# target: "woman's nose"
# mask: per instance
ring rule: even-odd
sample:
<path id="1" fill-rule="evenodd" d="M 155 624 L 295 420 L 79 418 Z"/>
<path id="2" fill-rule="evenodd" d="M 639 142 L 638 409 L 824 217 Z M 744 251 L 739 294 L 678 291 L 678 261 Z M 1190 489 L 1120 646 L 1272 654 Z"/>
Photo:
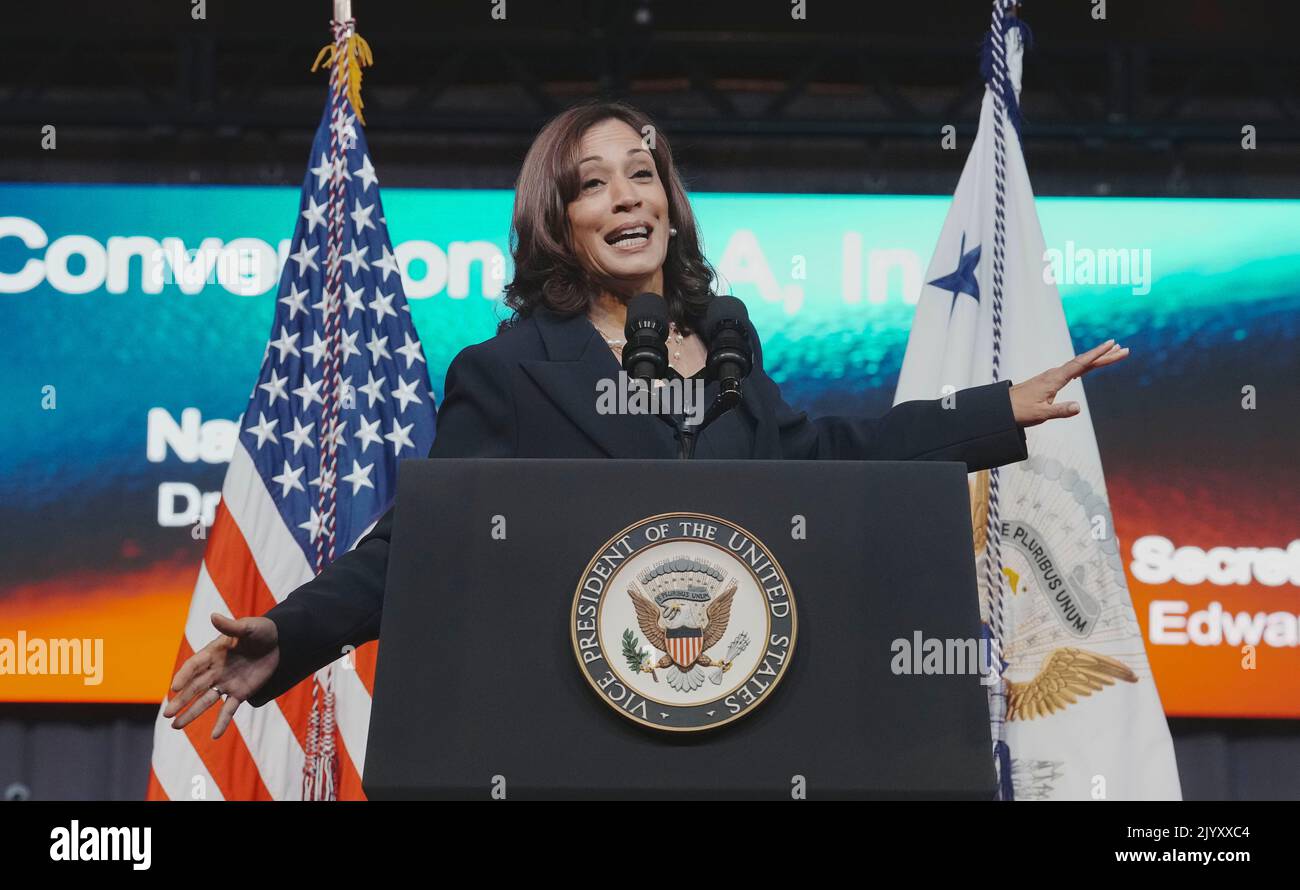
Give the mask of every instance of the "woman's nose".
<path id="1" fill-rule="evenodd" d="M 612 184 L 610 193 L 615 209 L 625 209 L 637 206 L 641 203 L 640 199 L 632 188 L 632 184 L 624 180 L 617 180 Z"/>

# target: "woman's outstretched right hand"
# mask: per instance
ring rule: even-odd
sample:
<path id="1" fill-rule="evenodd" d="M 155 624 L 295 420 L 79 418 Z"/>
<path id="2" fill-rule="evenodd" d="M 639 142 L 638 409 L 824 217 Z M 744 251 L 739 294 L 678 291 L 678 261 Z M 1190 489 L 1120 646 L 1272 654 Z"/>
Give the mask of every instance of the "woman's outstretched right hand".
<path id="1" fill-rule="evenodd" d="M 164 717 L 174 717 L 172 727 L 179 730 L 198 717 L 225 695 L 225 699 L 213 728 L 212 739 L 223 734 L 241 703 L 257 692 L 272 674 L 279 663 L 278 632 L 273 620 L 258 616 L 235 620 L 214 612 L 210 617 L 214 627 L 222 634 L 184 662 L 174 677 L 170 689 L 176 695 L 169 699 L 163 713 Z"/>

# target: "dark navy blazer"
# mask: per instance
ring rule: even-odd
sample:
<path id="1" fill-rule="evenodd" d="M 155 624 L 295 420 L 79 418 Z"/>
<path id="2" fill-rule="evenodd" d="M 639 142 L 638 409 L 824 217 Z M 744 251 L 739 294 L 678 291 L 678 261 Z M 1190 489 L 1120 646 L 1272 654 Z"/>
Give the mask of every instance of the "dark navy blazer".
<path id="1" fill-rule="evenodd" d="M 449 367 L 431 457 L 612 458 L 676 458 L 673 431 L 660 419 L 647 415 L 598 413 L 596 406 L 597 381 L 617 377 L 621 364 L 585 315 L 565 317 L 543 308 L 493 338 L 460 351 Z M 902 403 L 880 418 L 826 417 L 813 419 L 789 406 L 764 370 L 759 339 L 751 327 L 755 366 L 744 382 L 744 403 L 701 433 L 696 457 L 715 459 L 963 460 L 971 472 L 1027 458 L 1024 433 L 1013 420 L 1008 381 L 966 390 L 946 409 L 937 400 Z M 266 613 L 277 625 L 281 661 L 275 673 L 250 702 L 260 706 L 340 656 L 345 645 L 357 646 L 378 636 L 393 513 L 391 509 L 354 548 Z"/>

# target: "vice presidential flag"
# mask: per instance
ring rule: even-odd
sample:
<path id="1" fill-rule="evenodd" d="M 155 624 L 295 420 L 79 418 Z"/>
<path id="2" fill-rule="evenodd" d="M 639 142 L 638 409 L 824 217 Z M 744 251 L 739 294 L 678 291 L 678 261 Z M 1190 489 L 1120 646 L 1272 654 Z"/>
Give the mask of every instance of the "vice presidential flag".
<path id="1" fill-rule="evenodd" d="M 981 614 L 1001 680 L 990 688 L 990 711 L 1002 798 L 1023 799 L 1175 799 L 1181 796 L 1172 743 L 1127 587 L 1091 419 L 1081 381 L 1075 379 L 1057 397 L 1081 404 L 1080 414 L 1027 429 L 1029 460 L 971 477 L 972 511 Z M 1075 356 L 1056 284 L 1044 280 L 1045 246 L 1017 130 L 1022 30 L 997 7 L 985 57 L 985 90 L 977 136 L 961 176 L 918 303 L 894 402 L 935 398 L 963 388 L 1001 380 L 1022 381 Z"/>
<path id="2" fill-rule="evenodd" d="M 197 579 L 176 667 L 218 635 L 208 618 L 213 611 L 237 618 L 262 614 L 352 547 L 386 510 L 394 497 L 398 460 L 427 455 L 434 435 L 435 412 L 425 360 L 413 325 L 386 226 L 378 182 L 358 116 L 359 61 L 368 62 L 369 50 L 347 23 L 334 22 L 329 98 L 314 139 L 288 260 L 281 274 L 269 342 L 247 405 Z M 179 731 L 158 714 L 148 796 L 154 799 L 245 799 L 360 798 L 374 671 L 374 643 L 346 655 L 261 709 L 242 704 L 222 738 L 210 739 L 218 706 Z"/>

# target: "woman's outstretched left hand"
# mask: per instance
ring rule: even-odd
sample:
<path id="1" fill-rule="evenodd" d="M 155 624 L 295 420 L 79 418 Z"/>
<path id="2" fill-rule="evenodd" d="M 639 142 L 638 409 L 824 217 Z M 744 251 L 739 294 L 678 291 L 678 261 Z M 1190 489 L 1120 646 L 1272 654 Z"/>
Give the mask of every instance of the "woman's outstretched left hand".
<path id="1" fill-rule="evenodd" d="M 1010 394 L 1014 417 L 1020 427 L 1034 426 L 1050 419 L 1074 416 L 1081 410 L 1078 402 L 1054 403 L 1055 397 L 1066 384 L 1088 372 L 1120 361 L 1129 354 L 1129 349 L 1121 347 L 1111 339 L 1059 366 L 1011 387 Z"/>

